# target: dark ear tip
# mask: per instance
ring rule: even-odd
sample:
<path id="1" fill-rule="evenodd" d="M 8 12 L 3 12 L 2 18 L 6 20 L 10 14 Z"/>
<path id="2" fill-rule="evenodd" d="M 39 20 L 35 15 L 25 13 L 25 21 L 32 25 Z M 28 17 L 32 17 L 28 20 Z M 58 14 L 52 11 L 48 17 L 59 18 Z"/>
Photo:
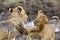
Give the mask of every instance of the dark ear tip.
<path id="1" fill-rule="evenodd" d="M 43 13 L 42 10 L 39 10 L 39 13 Z"/>
<path id="2" fill-rule="evenodd" d="M 22 9 L 18 7 L 18 11 L 19 9 L 20 13 Z"/>
<path id="3" fill-rule="evenodd" d="M 9 12 L 12 12 L 14 10 L 11 8 L 10 7 Z"/>

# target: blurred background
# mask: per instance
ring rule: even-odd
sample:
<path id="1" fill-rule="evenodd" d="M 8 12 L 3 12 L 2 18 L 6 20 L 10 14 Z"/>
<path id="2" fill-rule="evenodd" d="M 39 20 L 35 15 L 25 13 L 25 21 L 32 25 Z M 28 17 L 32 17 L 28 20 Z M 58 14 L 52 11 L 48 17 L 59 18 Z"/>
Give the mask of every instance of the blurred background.
<path id="1" fill-rule="evenodd" d="M 10 9 L 8 8 L 13 8 L 20 5 L 21 6 L 25 8 L 23 9 L 25 9 L 27 14 L 29 17 L 28 21 L 31 21 L 35 19 L 37 15 L 38 10 L 43 10 L 44 14 L 46 14 L 51 20 L 51 17 L 56 15 L 57 16 L 60 18 L 60 0 L 0 0 L 0 21 L 6 20 L 10 14 L 8 10 Z M 59 29 L 60 31 L 59 27 L 60 29 L 60 24 L 58 28 L 57 27 L 58 31 L 57 33 L 56 31 L 56 40 L 60 40 L 60 34 Z"/>

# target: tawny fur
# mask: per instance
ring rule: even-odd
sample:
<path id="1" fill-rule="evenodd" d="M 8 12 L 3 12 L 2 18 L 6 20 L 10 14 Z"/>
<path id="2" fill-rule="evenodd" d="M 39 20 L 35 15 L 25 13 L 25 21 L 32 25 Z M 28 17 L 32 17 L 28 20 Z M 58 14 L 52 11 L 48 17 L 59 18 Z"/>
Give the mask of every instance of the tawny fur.
<path id="1" fill-rule="evenodd" d="M 23 8 L 24 7 L 18 6 L 12 9 L 9 9 L 9 12 L 11 13 L 10 17 L 7 20 L 0 22 L 0 31 L 1 33 L 0 33 L 0 40 L 5 40 L 5 39 L 7 40 L 11 40 L 18 33 L 19 30 L 18 29 L 19 29 L 19 26 L 21 22 L 25 22 L 27 20 L 28 17 L 25 11 Z M 5 30 L 5 27 L 7 26 L 7 27 L 11 27 L 12 30 L 10 30 L 8 28 Z M 8 37 L 8 39 L 6 39 Z M 6 25 L 6 26 L 5 25 Z M 8 26 L 7 25 L 8 25 Z M 17 29 L 17 30 L 16 30 Z M 18 31 L 17 30 L 18 30 Z M 3 35 L 4 35 L 4 36 Z"/>
<path id="2" fill-rule="evenodd" d="M 25 26 L 24 28 L 28 30 L 29 33 L 28 36 L 27 40 L 32 40 L 34 36 L 36 36 L 40 39 L 38 40 L 55 40 L 55 32 L 54 32 L 57 27 L 59 19 L 57 16 L 54 16 L 51 18 L 55 19 L 56 17 L 57 20 L 54 27 L 50 27 L 50 21 L 46 15 L 45 16 L 41 10 L 39 12 L 38 10 L 38 15 L 36 19 L 34 21 L 35 27 L 31 28 Z"/>

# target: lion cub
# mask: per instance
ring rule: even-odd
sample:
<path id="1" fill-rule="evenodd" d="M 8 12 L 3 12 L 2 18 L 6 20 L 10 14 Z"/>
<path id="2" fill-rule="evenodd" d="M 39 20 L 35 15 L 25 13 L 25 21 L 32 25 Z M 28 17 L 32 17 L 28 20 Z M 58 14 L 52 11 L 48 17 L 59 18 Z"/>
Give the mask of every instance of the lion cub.
<path id="1" fill-rule="evenodd" d="M 26 22 L 28 17 L 24 9 L 22 8 L 24 7 L 18 6 L 12 9 L 11 7 L 9 10 L 10 14 L 11 14 L 9 18 L 7 20 L 3 21 L 0 22 L 0 40 L 12 40 L 12 38 L 16 36 L 19 32 L 17 31 L 19 28 L 20 23 L 22 22 Z"/>
<path id="2" fill-rule="evenodd" d="M 54 32 L 58 24 L 59 20 L 60 19 L 56 16 L 51 17 L 56 20 L 55 27 L 50 27 L 50 21 L 46 15 L 45 16 L 41 10 L 38 11 L 38 16 L 37 17 L 34 21 L 35 27 L 30 29 L 27 29 L 27 27 L 25 27 L 28 31 L 29 33 L 27 39 L 27 40 L 31 40 L 35 37 L 36 37 L 40 40 L 55 40 L 55 32 Z"/>

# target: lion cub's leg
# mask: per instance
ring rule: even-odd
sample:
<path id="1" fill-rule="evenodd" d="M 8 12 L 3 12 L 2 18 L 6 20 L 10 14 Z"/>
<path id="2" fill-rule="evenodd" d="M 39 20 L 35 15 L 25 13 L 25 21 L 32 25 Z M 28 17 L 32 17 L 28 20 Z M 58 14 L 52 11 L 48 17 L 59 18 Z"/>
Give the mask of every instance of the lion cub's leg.
<path id="1" fill-rule="evenodd" d="M 25 40 L 33 40 L 33 39 L 37 40 L 41 40 L 41 35 L 37 32 L 31 32 L 33 33 L 29 33 L 27 39 Z"/>
<path id="2" fill-rule="evenodd" d="M 50 40 L 55 40 L 55 34 L 54 32 L 51 36 Z"/>

